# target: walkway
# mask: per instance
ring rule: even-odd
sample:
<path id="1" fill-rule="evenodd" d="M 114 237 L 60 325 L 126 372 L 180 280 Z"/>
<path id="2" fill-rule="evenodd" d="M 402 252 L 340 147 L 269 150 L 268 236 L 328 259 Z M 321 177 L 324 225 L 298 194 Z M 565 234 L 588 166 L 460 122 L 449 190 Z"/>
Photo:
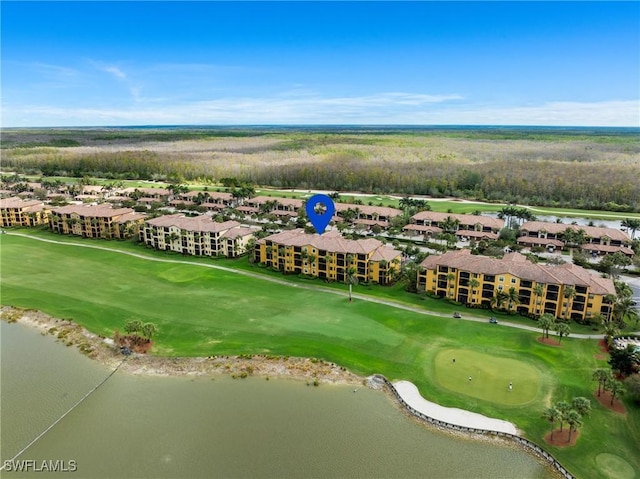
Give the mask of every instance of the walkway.
<path id="1" fill-rule="evenodd" d="M 293 283 L 289 281 L 270 277 L 265 275 L 212 264 L 205 264 L 181 260 L 176 260 L 152 257 L 147 255 L 114 249 L 100 246 L 40 238 L 20 233 L 7 232 L 6 234 L 48 243 L 101 250 L 126 255 L 145 260 L 165 263 L 180 264 L 210 268 L 245 276 L 289 287 L 344 296 L 346 292 L 338 290 L 315 285 L 306 285 Z M 404 310 L 423 315 L 451 318 L 450 314 L 430 311 L 409 305 L 357 293 L 352 293 L 353 298 Z M 502 326 L 542 333 L 541 328 L 502 321 L 490 327 L 498 327 Z M 603 339 L 603 334 L 571 334 L 570 338 L 579 339 Z M 488 323 L 488 319 L 481 317 L 467 316 L 465 312 L 465 316 L 457 321 L 463 320 L 484 323 Z M 640 334 L 639 332 L 629 334 Z"/>

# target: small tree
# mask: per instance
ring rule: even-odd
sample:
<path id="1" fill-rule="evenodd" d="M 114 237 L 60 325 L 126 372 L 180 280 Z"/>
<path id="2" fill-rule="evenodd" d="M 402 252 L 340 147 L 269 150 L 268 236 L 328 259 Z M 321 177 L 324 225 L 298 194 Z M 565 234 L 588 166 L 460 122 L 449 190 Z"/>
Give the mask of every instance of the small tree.
<path id="1" fill-rule="evenodd" d="M 140 331 L 141 333 L 143 325 L 142 321 L 138 320 L 130 320 L 132 321 L 129 321 L 124 325 L 124 329 L 127 334 L 137 336 Z"/>
<path id="2" fill-rule="evenodd" d="M 154 323 L 148 322 L 142 326 L 141 331 L 144 336 L 150 341 L 151 340 L 153 335 L 158 332 L 158 328 Z"/>
<path id="3" fill-rule="evenodd" d="M 559 337 L 559 341 L 561 342 L 562 337 L 565 336 L 569 336 L 570 332 L 570 327 L 567 323 L 561 322 L 557 322 L 555 325 L 555 330 L 557 333 Z"/>

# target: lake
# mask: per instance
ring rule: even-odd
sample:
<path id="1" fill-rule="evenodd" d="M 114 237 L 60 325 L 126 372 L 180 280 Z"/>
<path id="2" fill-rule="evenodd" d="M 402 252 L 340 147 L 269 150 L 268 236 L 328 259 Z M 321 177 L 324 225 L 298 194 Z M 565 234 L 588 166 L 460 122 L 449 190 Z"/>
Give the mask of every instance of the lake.
<path id="1" fill-rule="evenodd" d="M 256 378 L 241 379 L 138 376 L 117 372 L 105 383 L 18 458 L 25 459 L 75 462 L 76 472 L 49 472 L 46 477 L 119 478 L 206 478 L 227 477 L 410 478 L 540 478 L 555 477 L 553 472 L 536 458 L 520 450 L 492 440 L 473 441 L 430 429 L 408 418 L 384 393 L 361 387 L 338 385 L 307 386 L 305 381 Z M 1 462 L 11 458 L 109 374 L 108 368 L 83 356 L 73 347 L 67 347 L 27 326 L 0 321 L 1 349 Z M 3 477 L 43 477 L 42 472 L 22 473 L 2 471 Z"/>

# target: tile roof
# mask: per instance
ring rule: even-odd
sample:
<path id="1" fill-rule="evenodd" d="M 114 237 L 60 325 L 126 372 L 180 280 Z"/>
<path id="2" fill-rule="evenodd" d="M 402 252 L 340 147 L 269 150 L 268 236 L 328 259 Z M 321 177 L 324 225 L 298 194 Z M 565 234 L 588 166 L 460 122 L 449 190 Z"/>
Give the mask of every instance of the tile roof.
<path id="1" fill-rule="evenodd" d="M 411 218 L 415 221 L 426 220 L 438 222 L 439 223 L 445 221 L 448 216 L 458 220 L 461 226 L 468 225 L 474 225 L 479 224 L 498 230 L 504 226 L 504 220 L 486 216 L 462 214 L 443 213 L 431 211 L 424 211 L 416 214 Z"/>
<path id="2" fill-rule="evenodd" d="M 581 249 L 588 251 L 593 251 L 597 252 L 610 253 L 620 252 L 626 255 L 633 256 L 634 252 L 631 248 L 623 246 L 618 246 L 598 244 L 582 244 Z"/>
<path id="3" fill-rule="evenodd" d="M 248 236 L 254 234 L 261 229 L 257 227 L 253 227 L 239 226 L 228 230 L 221 235 L 222 237 L 227 238 L 233 239 L 234 238 Z"/>
<path id="4" fill-rule="evenodd" d="M 135 212 L 130 208 L 114 208 L 109 204 L 99 204 L 97 205 L 69 205 L 53 209 L 53 214 L 72 214 L 74 213 L 84 217 L 110 217 L 110 218 Z"/>
<path id="5" fill-rule="evenodd" d="M 292 206 L 295 208 L 301 208 L 303 205 L 303 200 L 294 198 L 284 198 L 264 196 L 257 196 L 247 200 L 247 204 L 252 205 L 260 205 L 270 201 L 276 201 L 284 206 Z"/>
<path id="6" fill-rule="evenodd" d="M 572 229 L 575 231 L 582 229 L 588 237 L 595 238 L 600 238 L 606 236 L 613 240 L 627 242 L 631 241 L 628 235 L 624 232 L 620 230 L 612 228 L 588 226 L 536 221 L 524 222 L 520 229 L 521 231 L 538 232 L 543 230 L 552 234 L 558 234 L 562 233 L 568 228 Z"/>
<path id="7" fill-rule="evenodd" d="M 145 223 L 153 226 L 162 227 L 176 227 L 182 230 L 202 232 L 222 232 L 234 228 L 239 227 L 241 223 L 234 221 L 228 221 L 220 223 L 214 221 L 211 216 L 201 215 L 190 217 L 180 214 L 174 214 L 172 215 L 166 215 L 147 220 Z"/>
<path id="8" fill-rule="evenodd" d="M 561 248 L 564 247 L 564 243 L 562 241 L 554 239 L 542 238 L 523 236 L 517 238 L 517 243 L 525 245 L 550 245 Z"/>
<path id="9" fill-rule="evenodd" d="M 312 246 L 319 250 L 323 250 L 332 252 L 350 254 L 368 254 L 380 249 L 380 254 L 386 257 L 391 255 L 391 249 L 395 254 L 394 258 L 402 253 L 386 246 L 378 240 L 371 238 L 356 240 L 345 239 L 336 231 L 329 231 L 321 235 L 317 234 L 306 234 L 303 229 L 294 229 L 275 234 L 265 238 L 260 242 L 271 241 L 277 244 L 288 246 Z"/>
<path id="10" fill-rule="evenodd" d="M 487 232 L 472 230 L 461 230 L 456 230 L 455 235 L 458 236 L 463 236 L 477 238 L 485 238 L 495 240 L 498 238 L 498 234 L 491 232 Z"/>
<path id="11" fill-rule="evenodd" d="M 500 259 L 476 255 L 472 255 L 469 250 L 449 251 L 442 255 L 431 255 L 420 264 L 424 268 L 434 270 L 439 265 L 448 266 L 473 273 L 489 275 L 511 274 L 521 279 L 533 281 L 540 283 L 589 286 L 593 294 L 615 294 L 615 287 L 610 279 L 601 278 L 574 264 L 566 264 L 558 266 L 548 265 L 541 265 L 528 261 L 525 256 L 518 253 L 511 253 Z"/>
<path id="12" fill-rule="evenodd" d="M 32 208 L 43 204 L 43 202 L 39 200 L 24 200 L 19 197 L 13 197 L 0 199 L 0 209 L 19 208 Z"/>
<path id="13" fill-rule="evenodd" d="M 343 203 L 335 203 L 335 208 L 337 212 L 346 211 L 344 210 L 351 209 L 355 210 L 358 209 L 362 214 L 369 215 L 380 215 L 388 217 L 395 217 L 402 214 L 401 210 L 395 208 L 387 207 L 364 205 L 353 204 Z"/>

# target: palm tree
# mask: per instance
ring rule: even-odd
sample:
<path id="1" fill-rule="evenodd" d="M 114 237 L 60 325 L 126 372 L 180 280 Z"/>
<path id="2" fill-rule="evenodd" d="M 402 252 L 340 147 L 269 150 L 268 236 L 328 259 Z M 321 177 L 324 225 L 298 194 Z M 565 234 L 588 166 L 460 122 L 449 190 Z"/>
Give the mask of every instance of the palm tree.
<path id="1" fill-rule="evenodd" d="M 549 331 L 555 324 L 555 319 L 550 313 L 545 313 L 538 319 L 538 323 L 539 327 L 543 330 L 543 336 L 547 338 L 549 337 Z"/>
<path id="2" fill-rule="evenodd" d="M 347 268 L 346 277 L 346 282 L 349 286 L 349 300 L 351 303 L 352 299 L 352 289 L 353 285 L 357 285 L 358 283 L 358 279 L 356 275 L 357 271 L 355 267 L 351 266 Z"/>
<path id="3" fill-rule="evenodd" d="M 612 373 L 610 369 L 602 368 L 598 368 L 594 370 L 592 376 L 592 380 L 597 381 L 598 383 L 598 389 L 597 393 L 598 397 L 601 396 L 601 392 L 603 391 L 605 386 L 609 380 L 612 376 Z"/>
<path id="4" fill-rule="evenodd" d="M 449 233 L 452 234 L 456 232 L 457 231 L 460 224 L 460 220 L 452 218 L 451 216 L 447 216 L 444 221 L 440 224 L 440 226 L 445 233 Z"/>
<path id="5" fill-rule="evenodd" d="M 508 305 L 508 309 L 511 314 L 512 311 L 514 306 L 515 306 L 521 303 L 520 302 L 518 292 L 515 287 L 511 287 L 508 291 L 506 301 L 507 299 Z"/>
<path id="6" fill-rule="evenodd" d="M 137 336 L 137 333 L 141 331 L 143 327 L 143 325 L 142 321 L 138 320 L 131 320 L 124 325 L 124 329 L 127 334 L 131 334 L 132 335 Z"/>
<path id="7" fill-rule="evenodd" d="M 571 405 L 572 409 L 576 411 L 582 416 L 588 416 L 591 411 L 591 401 L 584 397 L 575 397 L 572 401 Z"/>
<path id="8" fill-rule="evenodd" d="M 615 398 L 620 396 L 624 394 L 625 390 L 625 388 L 622 382 L 612 379 L 609 383 L 608 388 L 611 393 L 611 400 L 610 404 L 613 405 L 613 402 Z"/>
<path id="9" fill-rule="evenodd" d="M 572 409 L 567 413 L 566 417 L 566 421 L 569 426 L 569 433 L 567 442 L 571 441 L 572 432 L 578 429 L 582 424 L 581 418 L 580 414 L 576 411 Z"/>
<path id="10" fill-rule="evenodd" d="M 571 303 L 573 299 L 576 295 L 576 289 L 572 286 L 566 286 L 564 289 L 563 295 L 566 300 L 564 313 L 563 318 L 566 319 L 569 313 Z"/>
<path id="11" fill-rule="evenodd" d="M 613 321 L 603 321 L 603 328 L 605 336 L 605 340 L 608 345 L 612 344 L 613 337 L 617 335 L 620 331 L 617 324 Z"/>
<path id="12" fill-rule="evenodd" d="M 546 420 L 550 422 L 551 426 L 551 440 L 553 440 L 553 435 L 555 422 L 561 419 L 561 412 L 557 408 L 552 406 L 546 409 L 543 413 L 542 417 Z"/>
<path id="13" fill-rule="evenodd" d="M 453 295 L 453 291 L 451 291 L 455 288 L 455 284 L 454 282 L 456 278 L 456 275 L 451 272 L 447 274 L 447 287 L 449 291 L 448 296 L 452 297 Z"/>
<path id="14" fill-rule="evenodd" d="M 495 295 L 491 300 L 491 307 L 496 310 L 501 309 L 502 305 L 504 304 L 508 297 L 508 295 L 502 291 L 498 290 L 496 290 Z"/>
<path id="15" fill-rule="evenodd" d="M 142 325 L 141 331 L 144 337 L 145 336 L 149 341 L 151 340 L 153 335 L 158 332 L 158 328 L 154 323 L 148 322 Z"/>
<path id="16" fill-rule="evenodd" d="M 631 232 L 631 236 L 632 240 L 635 239 L 635 235 L 636 231 L 640 230 L 640 219 L 628 218 L 621 221 L 621 226 L 626 228 Z"/>
<path id="17" fill-rule="evenodd" d="M 473 300 L 473 296 L 474 296 L 476 292 L 476 287 L 477 289 L 480 285 L 480 283 L 476 278 L 472 278 L 469 282 L 469 286 L 471 287 L 471 294 L 472 302 L 474 302 Z"/>
<path id="18" fill-rule="evenodd" d="M 571 405 L 568 403 L 564 401 L 559 401 L 556 405 L 556 407 L 560 413 L 560 416 L 558 420 L 560 423 L 560 430 L 562 433 L 563 429 L 563 425 L 566 420 L 568 416 L 568 414 L 571 409 Z"/>
<path id="19" fill-rule="evenodd" d="M 536 283 L 536 284 L 533 289 L 533 292 L 535 296 L 535 313 L 539 315 L 541 308 L 541 301 L 539 301 L 539 298 L 543 296 L 544 292 L 544 284 L 540 283 Z"/>
<path id="20" fill-rule="evenodd" d="M 561 342 L 562 337 L 565 336 L 569 336 L 570 332 L 570 327 L 567 323 L 563 322 L 557 322 L 555 325 L 555 330 L 559 336 L 559 341 Z"/>

